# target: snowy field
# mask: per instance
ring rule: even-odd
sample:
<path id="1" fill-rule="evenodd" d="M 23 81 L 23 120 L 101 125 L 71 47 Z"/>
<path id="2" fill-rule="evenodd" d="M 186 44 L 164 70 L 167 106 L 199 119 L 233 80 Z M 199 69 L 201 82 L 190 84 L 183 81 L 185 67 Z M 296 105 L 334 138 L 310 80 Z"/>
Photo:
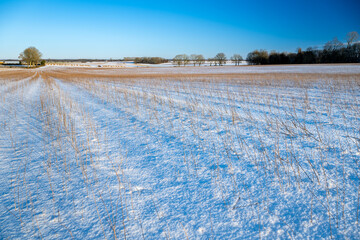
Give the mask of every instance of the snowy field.
<path id="1" fill-rule="evenodd" d="M 48 66 L 31 70 L 0 69 L 0 239 L 332 239 L 359 239 L 360 161 L 360 65 L 296 65 L 298 66 L 182 67 L 129 69 L 91 69 Z"/>
<path id="2" fill-rule="evenodd" d="M 261 66 L 247 65 L 235 66 L 230 63 L 222 67 L 216 66 L 210 66 L 206 65 L 202 66 L 193 66 L 179 67 L 175 66 L 170 63 L 160 64 L 147 64 L 137 65 L 130 63 L 110 63 L 115 69 L 107 68 L 106 63 L 102 62 L 92 63 L 88 65 L 79 65 L 76 67 L 84 67 L 84 71 L 88 70 L 104 71 L 108 74 L 112 72 L 117 74 L 128 73 L 146 73 L 173 74 L 177 73 L 196 74 L 222 74 L 245 73 L 313 73 L 336 74 L 360 74 L 360 64 L 324 64 L 320 66 L 318 65 L 289 65 L 285 66 L 277 65 Z M 45 68 L 55 69 L 56 68 L 71 68 L 71 66 L 63 65 L 65 66 L 59 65 L 55 66 L 46 66 Z M 116 69 L 120 66 L 124 68 L 120 69 Z M 105 66 L 103 68 L 97 66 Z"/>
<path id="3" fill-rule="evenodd" d="M 72 67 L 98 68 L 157 68 L 175 67 L 178 65 L 177 64 L 171 61 L 167 62 L 168 63 L 155 64 L 135 63 L 132 61 L 100 61 L 96 62 L 50 62 L 46 64 L 50 66 Z M 226 61 L 226 65 L 231 66 L 236 66 L 234 65 L 236 64 L 231 61 Z M 215 65 L 212 63 L 211 65 L 210 63 L 206 61 L 202 66 L 206 66 Z M 242 65 L 247 65 L 247 61 L 243 61 L 239 64 Z M 193 64 L 189 62 L 188 66 L 193 66 Z"/>

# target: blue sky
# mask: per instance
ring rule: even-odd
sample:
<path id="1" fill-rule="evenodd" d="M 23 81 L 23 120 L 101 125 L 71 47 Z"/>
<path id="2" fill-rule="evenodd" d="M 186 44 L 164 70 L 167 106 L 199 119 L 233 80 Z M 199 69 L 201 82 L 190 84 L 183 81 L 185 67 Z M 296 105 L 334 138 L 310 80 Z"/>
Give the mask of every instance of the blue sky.
<path id="1" fill-rule="evenodd" d="M 0 58 L 17 58 L 20 52 L 29 46 L 35 46 L 42 52 L 44 58 L 122 58 L 128 56 L 158 56 L 170 58 L 183 53 L 190 54 L 195 53 L 210 57 L 221 51 L 230 56 L 235 53 L 239 53 L 244 57 L 251 51 L 257 49 L 284 51 L 295 51 L 297 47 L 321 46 L 326 42 L 337 36 L 343 42 L 347 32 L 354 31 L 360 32 L 360 1 L 340 0 L 269 1 L 261 0 L 245 1 L 181 0 L 175 1 L 169 0 L 137 1 L 123 0 L 85 1 L 69 0 L 57 1 L 29 1 L 25 0 L 13 1 L 0 0 Z"/>

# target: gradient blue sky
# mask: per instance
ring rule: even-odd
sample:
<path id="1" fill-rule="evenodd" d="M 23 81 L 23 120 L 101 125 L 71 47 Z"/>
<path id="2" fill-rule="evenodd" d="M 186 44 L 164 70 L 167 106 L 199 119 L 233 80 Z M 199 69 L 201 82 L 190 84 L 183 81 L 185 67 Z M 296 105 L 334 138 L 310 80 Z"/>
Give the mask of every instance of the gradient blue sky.
<path id="1" fill-rule="evenodd" d="M 134 1 L 126 0 L 82 1 L 78 0 L 46 1 L 26 0 L 12 1 L 0 0 L 0 58 L 17 58 L 20 52 L 29 46 L 35 46 L 42 52 L 44 58 L 121 58 L 127 56 L 159 56 L 169 58 L 182 53 L 190 54 L 195 53 L 202 54 L 206 57 L 211 57 L 222 51 L 229 56 L 238 52 L 244 57 L 251 51 L 257 49 L 284 51 L 295 51 L 297 47 L 321 46 L 336 36 L 343 42 L 347 32 L 354 31 L 360 32 L 360 0 L 338 0 L 286 0 L 276 1 L 256 0 L 236 1 L 224 0 L 220 1 L 206 0 L 155 0 L 151 1 L 139 0 Z"/>

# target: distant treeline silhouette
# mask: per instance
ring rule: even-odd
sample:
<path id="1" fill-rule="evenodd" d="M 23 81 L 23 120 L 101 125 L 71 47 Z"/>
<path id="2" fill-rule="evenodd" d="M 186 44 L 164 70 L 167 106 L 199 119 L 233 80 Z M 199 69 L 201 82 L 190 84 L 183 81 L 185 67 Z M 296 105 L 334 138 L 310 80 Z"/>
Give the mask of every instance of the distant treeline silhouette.
<path id="1" fill-rule="evenodd" d="M 359 38 L 358 32 L 351 32 L 347 34 L 347 45 L 345 45 L 336 38 L 331 41 L 327 42 L 321 50 L 313 48 L 309 48 L 304 51 L 300 48 L 298 49 L 296 53 L 279 52 L 273 51 L 269 53 L 265 50 L 256 50 L 249 53 L 247 57 L 247 61 L 251 64 L 255 65 L 274 64 L 304 64 L 327 63 L 360 63 L 360 42 L 356 42 Z"/>

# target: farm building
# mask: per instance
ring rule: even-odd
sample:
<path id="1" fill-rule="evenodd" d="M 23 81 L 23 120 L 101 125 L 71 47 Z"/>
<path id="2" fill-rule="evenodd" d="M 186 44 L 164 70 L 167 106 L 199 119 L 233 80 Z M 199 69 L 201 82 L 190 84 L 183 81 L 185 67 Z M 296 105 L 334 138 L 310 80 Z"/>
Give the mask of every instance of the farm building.
<path id="1" fill-rule="evenodd" d="M 20 61 L 16 60 L 7 60 L 3 61 L 0 61 L 0 64 L 3 65 L 19 65 L 22 63 Z"/>

